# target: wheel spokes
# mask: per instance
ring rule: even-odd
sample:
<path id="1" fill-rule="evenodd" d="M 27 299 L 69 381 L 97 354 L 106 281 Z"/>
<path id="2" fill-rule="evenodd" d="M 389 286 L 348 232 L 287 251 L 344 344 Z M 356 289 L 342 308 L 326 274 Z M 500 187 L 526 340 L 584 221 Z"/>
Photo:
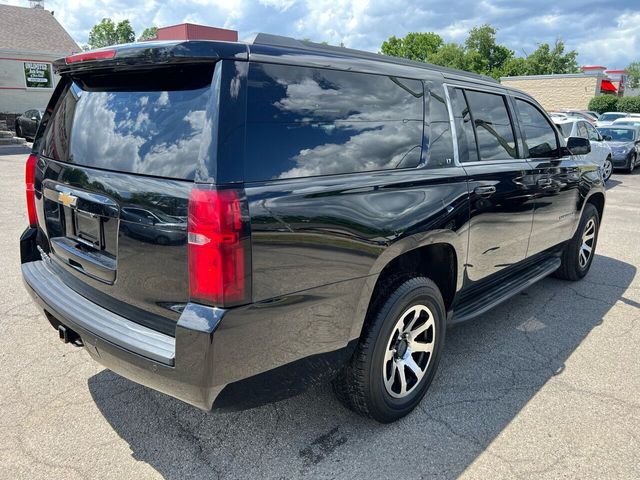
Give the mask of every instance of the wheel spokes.
<path id="1" fill-rule="evenodd" d="M 432 343 L 434 342 L 425 343 L 415 341 L 411 343 L 411 349 L 413 353 L 432 353 L 434 344 Z"/>
<path id="2" fill-rule="evenodd" d="M 405 364 L 413 373 L 416 377 L 418 383 L 419 382 L 424 374 L 424 372 L 415 361 L 411 355 L 410 354 L 405 362 Z"/>
<path id="3" fill-rule="evenodd" d="M 398 366 L 397 370 L 400 382 L 400 395 L 402 396 L 406 395 L 407 391 L 407 381 L 404 367 L 405 367 L 404 363 L 402 363 Z"/>
<path id="4" fill-rule="evenodd" d="M 413 392 L 425 375 L 430 364 L 433 351 L 435 347 L 435 320 L 429 308 L 424 305 L 414 305 L 407 309 L 398 319 L 392 331 L 388 340 L 383 362 L 383 382 L 387 391 L 392 397 L 401 398 Z"/>

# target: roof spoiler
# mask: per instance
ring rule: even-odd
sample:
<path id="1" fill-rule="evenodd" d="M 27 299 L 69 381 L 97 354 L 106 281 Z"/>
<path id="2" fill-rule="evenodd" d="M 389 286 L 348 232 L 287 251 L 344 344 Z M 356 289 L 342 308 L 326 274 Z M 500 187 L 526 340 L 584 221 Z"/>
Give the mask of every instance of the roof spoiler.
<path id="1" fill-rule="evenodd" d="M 150 41 L 119 45 L 80 53 L 56 60 L 53 65 L 57 74 L 76 73 L 98 69 L 115 69 L 119 67 L 147 67 L 155 65 L 167 65 L 185 63 L 206 63 L 222 59 L 248 60 L 248 48 L 246 44 L 235 42 L 211 41 L 192 41 L 154 42 Z"/>

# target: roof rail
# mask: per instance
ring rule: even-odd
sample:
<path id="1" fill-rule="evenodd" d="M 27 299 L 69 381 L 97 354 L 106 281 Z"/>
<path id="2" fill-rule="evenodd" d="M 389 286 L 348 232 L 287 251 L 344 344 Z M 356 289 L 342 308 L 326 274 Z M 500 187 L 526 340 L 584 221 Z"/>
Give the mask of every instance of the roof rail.
<path id="1" fill-rule="evenodd" d="M 295 39 L 291 37 L 276 35 L 265 33 L 258 33 L 246 40 L 250 44 L 313 51 L 320 53 L 329 53 L 335 55 L 365 59 L 376 61 L 396 64 L 410 66 L 443 73 L 446 76 L 450 75 L 461 76 L 476 80 L 493 83 L 500 83 L 493 78 L 488 76 L 440 66 L 424 62 L 421 62 L 369 52 L 342 47 L 316 43 L 308 41 Z"/>

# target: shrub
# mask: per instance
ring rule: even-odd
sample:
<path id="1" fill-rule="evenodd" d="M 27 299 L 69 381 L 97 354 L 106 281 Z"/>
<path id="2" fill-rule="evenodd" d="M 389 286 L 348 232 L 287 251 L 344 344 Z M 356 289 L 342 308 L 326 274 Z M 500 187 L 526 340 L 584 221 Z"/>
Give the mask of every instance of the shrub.
<path id="1" fill-rule="evenodd" d="M 588 109 L 595 111 L 601 114 L 608 111 L 616 111 L 618 104 L 618 97 L 613 95 L 605 95 L 607 94 L 598 96 L 592 98 L 588 105 Z"/>
<path id="2" fill-rule="evenodd" d="M 622 112 L 633 113 L 640 113 L 640 96 L 631 96 L 629 97 L 623 97 L 619 99 L 618 98 L 617 109 Z"/>

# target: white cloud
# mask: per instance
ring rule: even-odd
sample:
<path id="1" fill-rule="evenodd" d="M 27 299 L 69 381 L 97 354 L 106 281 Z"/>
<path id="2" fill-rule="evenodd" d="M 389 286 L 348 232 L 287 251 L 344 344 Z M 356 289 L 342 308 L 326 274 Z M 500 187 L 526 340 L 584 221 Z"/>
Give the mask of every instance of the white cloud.
<path id="1" fill-rule="evenodd" d="M 519 53 L 530 52 L 541 42 L 553 43 L 558 37 L 565 40 L 568 48 L 579 50 L 581 63 L 599 63 L 612 67 L 621 67 L 638 57 L 638 47 L 640 4 L 626 0 L 612 0 L 597 3 L 580 0 L 525 0 L 518 2 L 507 0 L 450 0 L 446 2 L 423 2 L 417 4 L 400 0 L 176 0 L 169 2 L 154 0 L 94 0 L 89 7 L 79 0 L 46 0 L 46 8 L 55 11 L 55 15 L 79 44 L 86 44 L 90 28 L 105 16 L 116 20 L 129 19 L 138 34 L 151 25 L 164 26 L 188 21 L 239 30 L 240 39 L 259 31 L 329 42 L 372 51 L 378 51 L 382 42 L 391 35 L 402 36 L 411 31 L 436 31 L 448 41 L 462 41 L 471 27 L 489 23 L 498 28 L 498 40 Z M 28 6 L 27 0 L 8 0 L 10 4 Z"/>

